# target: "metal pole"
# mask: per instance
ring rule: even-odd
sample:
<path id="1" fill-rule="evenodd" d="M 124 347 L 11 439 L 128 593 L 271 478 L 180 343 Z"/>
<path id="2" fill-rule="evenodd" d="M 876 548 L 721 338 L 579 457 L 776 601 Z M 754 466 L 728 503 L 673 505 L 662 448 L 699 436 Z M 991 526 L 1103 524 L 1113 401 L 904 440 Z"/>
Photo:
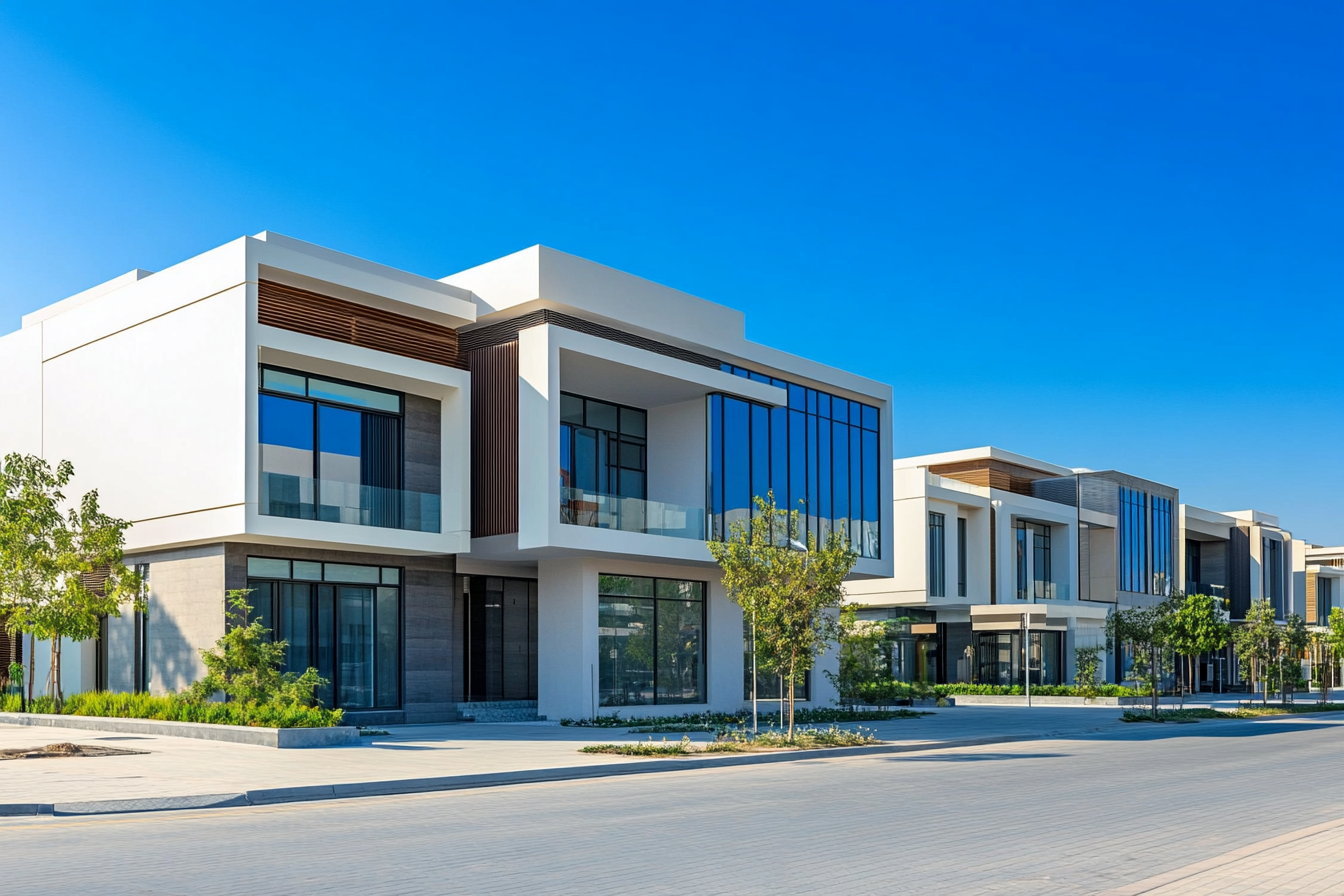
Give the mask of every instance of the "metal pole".
<path id="1" fill-rule="evenodd" d="M 1026 701 L 1027 708 L 1031 708 L 1030 673 L 1031 669 L 1030 650 L 1031 652 L 1030 629 L 1030 611 L 1029 607 L 1024 616 L 1024 670 Z"/>
<path id="2" fill-rule="evenodd" d="M 753 734 L 758 733 L 757 663 L 755 646 L 756 630 L 756 610 L 753 603 L 751 629 L 752 671 L 752 697 L 753 719 Z"/>

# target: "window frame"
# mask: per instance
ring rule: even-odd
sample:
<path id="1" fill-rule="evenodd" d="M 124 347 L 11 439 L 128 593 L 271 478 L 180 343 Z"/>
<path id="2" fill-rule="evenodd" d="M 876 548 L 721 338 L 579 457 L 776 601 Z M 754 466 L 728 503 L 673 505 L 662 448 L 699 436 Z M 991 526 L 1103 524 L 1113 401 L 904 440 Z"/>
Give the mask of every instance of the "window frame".
<path id="1" fill-rule="evenodd" d="M 699 706 L 709 704 L 709 655 L 708 606 L 710 598 L 710 585 L 708 581 L 647 575 L 599 572 L 597 593 L 599 608 L 604 598 L 646 601 L 653 603 L 652 628 L 652 661 L 649 669 L 652 682 L 652 700 L 642 703 L 607 703 L 603 697 L 602 666 L 599 658 L 597 682 L 597 700 L 599 707 L 660 706 Z M 695 702 L 660 702 L 659 697 L 659 671 L 658 624 L 660 603 L 693 603 L 697 601 L 658 596 L 658 582 L 671 582 L 683 584 L 699 584 L 701 591 L 700 607 L 699 666 L 699 700 Z M 602 583 L 604 577 L 650 580 L 653 588 L 648 596 L 614 594 L 603 590 Z M 599 610 L 598 629 L 602 628 Z"/>
<path id="2" fill-rule="evenodd" d="M 946 514 L 929 510 L 927 525 L 927 561 L 928 597 L 946 597 Z"/>

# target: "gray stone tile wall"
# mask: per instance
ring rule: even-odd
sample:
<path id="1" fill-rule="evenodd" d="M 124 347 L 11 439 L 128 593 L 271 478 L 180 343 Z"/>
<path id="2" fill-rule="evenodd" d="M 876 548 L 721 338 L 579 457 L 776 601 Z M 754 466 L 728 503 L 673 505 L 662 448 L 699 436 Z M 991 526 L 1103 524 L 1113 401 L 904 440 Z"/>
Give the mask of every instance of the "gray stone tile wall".
<path id="1" fill-rule="evenodd" d="M 206 673 L 197 648 L 211 648 L 224 633 L 225 551 L 223 545 L 209 545 L 171 551 L 141 554 L 126 558 L 126 564 L 149 563 L 148 657 L 150 694 L 161 695 L 180 691 Z M 127 611 L 120 619 L 109 620 L 108 685 L 111 690 L 132 691 L 134 670 L 133 615 Z"/>
<path id="2" fill-rule="evenodd" d="M 226 548 L 227 588 L 246 588 L 248 555 L 344 563 L 403 567 L 403 706 L 407 723 L 456 720 L 455 688 L 459 690 L 458 643 L 454 621 L 455 559 L 452 555 L 412 556 L 308 549 L 267 545 L 229 544 Z"/>
<path id="3" fill-rule="evenodd" d="M 404 488 L 409 491 L 438 495 L 441 490 L 441 405 L 439 401 L 425 397 L 407 394 L 405 398 L 404 431 Z"/>

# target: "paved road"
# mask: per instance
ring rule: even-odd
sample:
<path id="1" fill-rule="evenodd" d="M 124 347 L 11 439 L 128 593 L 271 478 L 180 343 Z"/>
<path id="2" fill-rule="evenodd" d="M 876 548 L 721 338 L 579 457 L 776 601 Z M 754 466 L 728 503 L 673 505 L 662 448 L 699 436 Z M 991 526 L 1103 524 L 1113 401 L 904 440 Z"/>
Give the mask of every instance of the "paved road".
<path id="1" fill-rule="evenodd" d="M 1337 774 L 1344 720 L 1300 718 L 1131 727 L 1087 736 L 899 756 L 839 759 L 450 793 L 247 809 L 0 821 L 5 892 L 192 893 L 707 893 L 807 892 L 996 894 L 1246 892 L 1344 893 L 1344 859 L 1338 850 L 1344 816 L 1344 777 Z M 1308 873 L 1295 870 L 1308 854 L 1315 863 Z"/>

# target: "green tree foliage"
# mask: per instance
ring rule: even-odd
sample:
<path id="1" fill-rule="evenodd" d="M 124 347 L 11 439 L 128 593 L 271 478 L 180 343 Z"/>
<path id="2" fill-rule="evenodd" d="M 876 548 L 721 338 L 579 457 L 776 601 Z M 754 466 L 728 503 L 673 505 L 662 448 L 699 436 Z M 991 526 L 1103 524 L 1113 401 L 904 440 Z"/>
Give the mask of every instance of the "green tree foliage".
<path id="1" fill-rule="evenodd" d="M 1171 645 L 1178 655 L 1186 659 L 1186 687 L 1193 688 L 1195 662 L 1200 654 L 1218 650 L 1227 644 L 1231 636 L 1230 626 L 1223 612 L 1223 600 L 1211 596 L 1197 593 L 1178 598 L 1171 620 Z"/>
<path id="2" fill-rule="evenodd" d="M 1290 693 L 1295 689 L 1301 671 L 1300 656 L 1310 644 L 1311 636 L 1302 617 L 1296 614 L 1290 614 L 1286 619 L 1279 638 L 1277 662 L 1270 667 L 1270 677 L 1282 700 L 1286 701 Z"/>
<path id="3" fill-rule="evenodd" d="M 1329 690 L 1334 684 L 1334 677 L 1340 658 L 1344 656 L 1344 609 L 1336 607 L 1331 609 L 1325 630 L 1317 634 L 1320 646 L 1324 668 L 1321 673 L 1322 693 L 1322 702 L 1329 703 Z"/>
<path id="4" fill-rule="evenodd" d="M 1233 640 L 1241 668 L 1242 678 L 1251 683 L 1253 691 L 1265 686 L 1262 690 L 1262 704 L 1267 701 L 1268 686 L 1266 672 L 1269 664 L 1277 660 L 1280 647 L 1281 632 L 1272 602 L 1266 598 L 1252 602 L 1243 622 L 1234 629 Z"/>
<path id="5" fill-rule="evenodd" d="M 842 584 L 857 560 L 857 554 L 840 533 L 832 532 L 821 547 L 812 533 L 803 534 L 798 512 L 777 509 L 772 491 L 766 498 L 754 497 L 755 512 L 751 521 L 732 523 L 727 541 L 706 543 L 709 551 L 724 573 L 722 580 L 730 596 L 754 621 L 757 667 L 782 676 L 787 683 L 788 729 L 791 737 L 794 725 L 795 684 L 839 634 L 837 611 L 844 599 Z"/>
<path id="6" fill-rule="evenodd" d="M 1093 699 L 1099 695 L 1099 674 L 1102 649 L 1098 647 L 1089 647 L 1075 649 L 1075 672 L 1074 681 L 1079 695 L 1087 699 Z"/>
<path id="7" fill-rule="evenodd" d="M 14 453 L 6 456 L 0 471 L 0 612 L 6 614 L 7 629 L 29 635 L 28 700 L 32 698 L 35 675 L 34 660 L 36 638 L 51 641 L 50 693 L 59 705 L 63 697 L 61 686 L 61 639 L 82 641 L 97 636 L 102 617 L 119 616 L 123 604 L 143 605 L 141 579 L 122 562 L 125 534 L 131 523 L 107 515 L 99 508 L 97 490 L 88 492 L 67 512 L 64 490 L 74 475 L 73 464 L 63 460 L 54 470 L 42 458 Z"/>
<path id="8" fill-rule="evenodd" d="M 191 699 L 200 703 L 220 692 L 244 706 L 305 707 L 314 705 L 314 691 L 328 683 L 311 666 L 301 675 L 280 672 L 288 642 L 271 640 L 270 631 L 260 620 L 250 619 L 252 608 L 247 600 L 248 590 L 234 590 L 227 593 L 226 600 L 234 623 L 212 649 L 200 649 L 202 660 L 207 670 L 206 676 L 193 683 L 185 694 Z"/>
<path id="9" fill-rule="evenodd" d="M 1133 651 L 1134 660 L 1131 677 L 1145 685 L 1150 694 L 1152 718 L 1156 721 L 1159 717 L 1159 690 L 1164 674 L 1170 670 L 1172 622 L 1179 596 L 1166 599 L 1152 606 L 1113 611 L 1107 616 L 1106 631 L 1108 639 L 1129 644 Z"/>
<path id="10" fill-rule="evenodd" d="M 885 621 L 861 620 L 857 619 L 857 607 L 851 604 L 841 607 L 838 629 L 839 656 L 838 673 L 827 670 L 826 675 L 836 689 L 842 704 L 852 706 L 863 692 L 876 690 L 891 681 L 889 646 L 891 633 Z"/>

